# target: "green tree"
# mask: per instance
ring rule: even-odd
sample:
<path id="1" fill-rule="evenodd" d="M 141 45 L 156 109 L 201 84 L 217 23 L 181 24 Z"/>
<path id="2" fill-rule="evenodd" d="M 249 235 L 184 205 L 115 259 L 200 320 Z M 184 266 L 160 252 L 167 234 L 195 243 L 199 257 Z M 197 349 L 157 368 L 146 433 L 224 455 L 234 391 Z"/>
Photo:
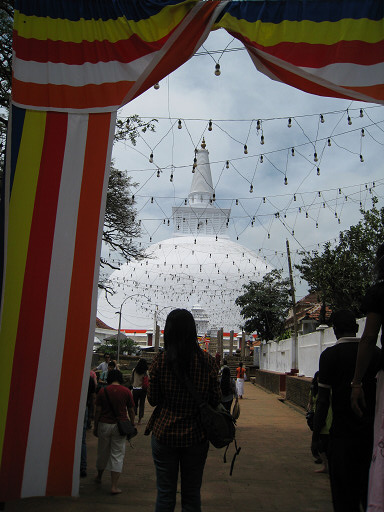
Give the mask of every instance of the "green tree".
<path id="1" fill-rule="evenodd" d="M 120 355 L 125 353 L 129 355 L 135 354 L 139 346 L 132 338 L 126 337 L 124 334 L 124 339 L 121 334 L 120 343 Z M 98 352 L 102 353 L 109 352 L 113 354 L 117 354 L 118 350 L 118 346 L 117 335 L 116 335 L 109 338 L 105 339 L 102 345 L 98 348 Z"/>
<path id="2" fill-rule="evenodd" d="M 301 264 L 296 266 L 301 276 L 309 284 L 309 291 L 317 293 L 325 311 L 326 304 L 334 310 L 347 308 L 353 310 L 360 317 L 363 313 L 360 308 L 362 299 L 374 279 L 374 271 L 375 253 L 378 246 L 384 239 L 384 208 L 378 209 L 377 204 L 378 200 L 375 196 L 372 201 L 373 205 L 370 210 L 361 210 L 362 220 L 347 230 L 339 233 L 339 242 L 333 248 L 329 242 L 324 244 L 322 252 L 314 251 L 310 254 L 302 252 Z"/>
<path id="3" fill-rule="evenodd" d="M 246 320 L 243 327 L 246 332 L 257 332 L 262 340 L 267 340 L 276 339 L 283 334 L 285 330 L 284 323 L 288 313 L 291 303 L 291 294 L 289 280 L 282 278 L 281 271 L 275 269 L 264 276 L 261 282 L 252 281 L 242 287 L 247 291 L 237 298 L 235 303 L 242 308 L 241 313 L 242 317 Z"/>

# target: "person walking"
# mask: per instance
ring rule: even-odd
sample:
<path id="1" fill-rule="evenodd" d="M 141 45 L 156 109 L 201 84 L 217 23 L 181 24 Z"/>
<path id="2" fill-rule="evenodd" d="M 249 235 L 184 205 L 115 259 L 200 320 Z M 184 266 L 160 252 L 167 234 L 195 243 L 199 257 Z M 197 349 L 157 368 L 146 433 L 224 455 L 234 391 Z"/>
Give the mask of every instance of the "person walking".
<path id="1" fill-rule="evenodd" d="M 246 370 L 243 368 L 243 364 L 241 361 L 236 369 L 236 376 L 237 378 L 236 382 L 237 394 L 241 400 L 243 398 L 244 388 L 244 383 Z"/>
<path id="2" fill-rule="evenodd" d="M 145 402 L 147 393 L 148 381 L 148 365 L 146 359 L 142 358 L 138 362 L 132 373 L 131 381 L 132 385 L 132 391 L 135 407 L 135 414 L 138 415 L 138 420 L 137 425 L 141 424 L 141 421 L 144 415 Z"/>
<path id="3" fill-rule="evenodd" d="M 362 310 L 366 312 L 366 320 L 364 330 L 360 340 L 354 375 L 351 384 L 351 405 L 357 417 L 363 417 L 367 406 L 367 399 L 364 388 L 364 379 L 375 352 L 378 335 L 381 328 L 381 354 L 379 360 L 380 368 L 377 374 L 375 415 L 374 424 L 374 431 L 373 452 L 369 478 L 368 512 L 384 512 L 384 457 L 383 453 L 384 439 L 384 314 L 384 244 L 380 244 L 376 252 L 376 260 L 374 269 L 376 274 L 376 283 L 369 288 L 363 300 Z"/>
<path id="4" fill-rule="evenodd" d="M 133 425 L 135 419 L 133 398 L 129 389 L 122 385 L 123 381 L 123 376 L 119 370 L 113 369 L 108 372 L 107 381 L 107 386 L 101 389 L 97 395 L 94 425 L 94 435 L 98 437 L 97 460 L 96 465 L 98 473 L 95 481 L 100 484 L 105 469 L 111 471 L 111 495 L 121 494 L 122 490 L 118 486 L 118 481 L 122 470 L 125 453 L 126 441 L 126 436 L 119 433 L 117 424 L 117 420 L 127 420 L 127 410 L 129 418 Z"/>
<path id="5" fill-rule="evenodd" d="M 319 385 L 314 422 L 314 427 L 312 439 L 312 450 L 318 449 L 321 429 L 325 423 L 330 403 L 332 408 L 332 421 L 329 435 L 328 458 L 331 489 L 334 512 L 359 512 L 366 509 L 367 503 L 368 477 L 371 458 L 373 438 L 373 427 L 375 400 L 375 376 L 378 370 L 378 362 L 380 358 L 380 351 L 377 346 L 363 382 L 366 399 L 364 414 L 360 419 L 353 413 L 350 402 L 350 385 L 354 372 L 359 342 L 356 336 L 358 328 L 354 314 L 346 309 L 332 313 L 331 320 L 337 341 L 335 345 L 327 348 L 321 354 L 319 364 Z"/>
<path id="6" fill-rule="evenodd" d="M 181 498 L 182 510 L 198 512 L 202 509 L 200 492 L 209 443 L 202 425 L 198 406 L 186 386 L 184 378 L 186 374 L 202 399 L 215 408 L 220 402 L 221 397 L 218 378 L 218 368 L 214 358 L 200 349 L 197 339 L 196 325 L 192 314 L 184 309 L 177 309 L 170 312 L 166 320 L 164 331 L 164 352 L 157 354 L 149 370 L 148 401 L 155 409 L 148 423 L 145 434 L 149 435 L 152 431 L 151 441 L 153 458 L 156 471 L 157 487 L 156 512 L 173 511 L 175 507 L 178 476 L 180 470 L 181 484 Z"/>
<path id="7" fill-rule="evenodd" d="M 221 402 L 226 409 L 230 412 L 233 400 L 236 395 L 237 397 L 236 389 L 236 385 L 231 377 L 230 370 L 228 366 L 223 366 L 222 370 L 220 382 L 220 386 L 222 395 Z"/>

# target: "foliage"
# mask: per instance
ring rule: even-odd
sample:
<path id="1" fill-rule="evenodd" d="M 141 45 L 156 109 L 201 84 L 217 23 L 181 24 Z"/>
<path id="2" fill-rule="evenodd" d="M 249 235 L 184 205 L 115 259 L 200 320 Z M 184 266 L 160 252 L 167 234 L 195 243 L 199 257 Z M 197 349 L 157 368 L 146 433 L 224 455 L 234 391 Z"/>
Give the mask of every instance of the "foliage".
<path id="1" fill-rule="evenodd" d="M 252 332 L 256 331 L 262 340 L 268 340 L 275 339 L 282 335 L 285 329 L 284 322 L 287 316 L 291 303 L 291 294 L 289 280 L 282 278 L 281 271 L 275 269 L 264 276 L 261 282 L 251 282 L 242 287 L 247 291 L 237 298 L 235 302 L 241 308 L 241 314 L 246 321 L 243 327 L 246 332 Z"/>
<path id="2" fill-rule="evenodd" d="M 360 309 L 361 301 L 367 290 L 374 280 L 374 271 L 375 253 L 378 246 L 384 239 L 384 208 L 378 209 L 376 205 L 378 201 L 375 196 L 372 200 L 373 205 L 370 210 L 360 210 L 363 218 L 359 223 L 340 233 L 338 242 L 333 248 L 330 242 L 325 243 L 322 252 L 314 251 L 310 254 L 302 252 L 301 264 L 295 266 L 300 272 L 302 278 L 308 282 L 310 292 L 316 292 L 320 301 L 333 309 L 351 309 L 360 317 L 363 313 Z"/>
<path id="3" fill-rule="evenodd" d="M 122 338 L 121 336 L 120 343 L 120 354 L 126 354 L 130 355 L 135 354 L 139 347 L 139 346 L 132 338 L 126 337 Z M 100 345 L 97 351 L 100 353 L 108 352 L 112 353 L 117 354 L 118 350 L 118 346 L 117 335 L 112 337 L 104 340 L 103 344 Z"/>

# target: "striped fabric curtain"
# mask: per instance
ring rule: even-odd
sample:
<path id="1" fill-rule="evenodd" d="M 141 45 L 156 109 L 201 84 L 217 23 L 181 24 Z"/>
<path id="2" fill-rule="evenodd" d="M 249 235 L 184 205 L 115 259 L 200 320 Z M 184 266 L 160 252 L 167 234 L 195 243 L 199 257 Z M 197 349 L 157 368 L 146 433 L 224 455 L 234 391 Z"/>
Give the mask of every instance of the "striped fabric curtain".
<path id="1" fill-rule="evenodd" d="M 105 200 L 116 114 L 117 109 L 139 95 L 188 60 L 201 45 L 213 28 L 224 28 L 244 43 L 258 69 L 271 77 L 312 93 L 384 103 L 383 70 L 384 45 L 383 4 L 382 0 L 308 1 L 286 1 L 110 0 L 15 0 L 12 106 L 10 116 L 2 207 L 3 254 L 0 343 L 0 461 L 0 502 L 27 496 L 78 494 L 81 439 L 95 324 L 98 273 Z"/>

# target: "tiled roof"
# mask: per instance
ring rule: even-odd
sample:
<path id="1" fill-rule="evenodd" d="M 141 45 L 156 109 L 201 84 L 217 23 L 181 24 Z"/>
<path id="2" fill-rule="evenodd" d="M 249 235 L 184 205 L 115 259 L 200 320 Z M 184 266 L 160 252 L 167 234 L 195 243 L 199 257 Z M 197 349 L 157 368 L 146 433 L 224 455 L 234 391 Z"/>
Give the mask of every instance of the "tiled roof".
<path id="1" fill-rule="evenodd" d="M 96 328 L 112 330 L 116 330 L 106 324 L 98 318 L 96 316 Z"/>

